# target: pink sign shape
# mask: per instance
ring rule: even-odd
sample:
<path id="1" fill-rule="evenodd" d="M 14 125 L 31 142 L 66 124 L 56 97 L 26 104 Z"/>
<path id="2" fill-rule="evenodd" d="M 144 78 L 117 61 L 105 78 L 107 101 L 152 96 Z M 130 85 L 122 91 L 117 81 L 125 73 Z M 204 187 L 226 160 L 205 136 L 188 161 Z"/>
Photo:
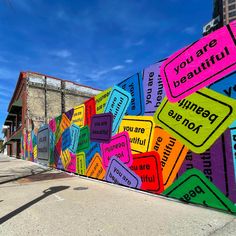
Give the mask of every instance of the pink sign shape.
<path id="1" fill-rule="evenodd" d="M 49 126 L 51 130 L 53 133 L 56 132 L 56 120 L 54 118 L 49 121 Z"/>
<path id="2" fill-rule="evenodd" d="M 110 142 L 108 143 L 102 143 L 101 146 L 101 151 L 103 159 L 103 164 L 105 169 L 108 167 L 110 159 L 114 156 L 115 156 L 128 166 L 131 166 L 133 160 L 131 152 L 130 141 L 129 137 L 128 132 L 124 131 L 113 136 Z"/>
<path id="3" fill-rule="evenodd" d="M 171 56 L 162 64 L 160 72 L 168 99 L 171 102 L 176 102 L 182 99 L 200 89 L 218 80 L 236 70 L 236 21 L 233 22 L 206 36 L 180 51 Z"/>

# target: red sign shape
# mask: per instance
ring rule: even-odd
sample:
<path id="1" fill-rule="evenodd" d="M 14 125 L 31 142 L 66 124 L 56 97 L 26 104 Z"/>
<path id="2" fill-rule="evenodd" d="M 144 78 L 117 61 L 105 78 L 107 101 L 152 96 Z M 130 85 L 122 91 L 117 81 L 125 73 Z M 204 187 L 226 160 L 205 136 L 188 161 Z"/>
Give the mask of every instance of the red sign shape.
<path id="1" fill-rule="evenodd" d="M 141 189 L 143 190 L 152 192 L 158 194 L 162 193 L 164 190 L 163 180 L 161 167 L 160 158 L 159 154 L 157 152 L 154 151 L 138 154 L 133 155 L 133 162 L 131 167 L 129 168 L 133 171 L 141 178 L 142 182 Z"/>
<path id="2" fill-rule="evenodd" d="M 90 126 L 91 122 L 91 118 L 95 113 L 96 115 L 96 107 L 95 98 L 93 97 L 89 99 L 90 100 L 85 101 L 85 125 L 86 125 Z"/>

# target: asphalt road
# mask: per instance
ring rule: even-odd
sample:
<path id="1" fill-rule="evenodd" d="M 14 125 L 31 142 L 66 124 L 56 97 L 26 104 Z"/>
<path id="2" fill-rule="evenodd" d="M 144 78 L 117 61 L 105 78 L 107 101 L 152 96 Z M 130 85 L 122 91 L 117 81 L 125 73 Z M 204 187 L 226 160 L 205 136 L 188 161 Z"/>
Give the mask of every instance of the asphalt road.
<path id="1" fill-rule="evenodd" d="M 185 204 L 121 187 L 84 178 L 68 174 L 29 162 L 0 155 L 0 235 L 6 236 L 11 235 L 104 235 L 156 235 L 235 235 L 236 229 L 236 218 L 231 215 L 205 208 Z"/>

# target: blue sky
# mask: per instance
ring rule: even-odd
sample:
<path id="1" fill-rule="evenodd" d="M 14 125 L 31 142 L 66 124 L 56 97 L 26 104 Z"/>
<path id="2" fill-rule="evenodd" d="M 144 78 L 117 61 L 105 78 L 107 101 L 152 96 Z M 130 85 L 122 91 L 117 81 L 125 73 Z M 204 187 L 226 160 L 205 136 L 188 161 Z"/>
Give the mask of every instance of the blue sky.
<path id="1" fill-rule="evenodd" d="M 151 64 L 170 55 L 177 50 L 201 37 L 203 25 L 211 19 L 212 11 L 212 0 L 102 0 L 0 0 L 0 128 L 6 117 L 8 105 L 14 89 L 20 71 L 33 71 L 76 82 L 101 89 L 105 89 L 109 87 Z"/>

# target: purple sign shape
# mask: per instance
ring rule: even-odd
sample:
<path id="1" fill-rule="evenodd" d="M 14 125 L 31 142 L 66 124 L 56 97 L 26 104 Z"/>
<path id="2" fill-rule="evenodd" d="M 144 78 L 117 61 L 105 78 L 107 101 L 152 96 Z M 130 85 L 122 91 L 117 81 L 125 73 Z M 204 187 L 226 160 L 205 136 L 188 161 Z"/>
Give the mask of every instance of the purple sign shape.
<path id="1" fill-rule="evenodd" d="M 69 120 L 71 120 L 74 113 L 74 108 L 72 108 L 72 109 L 66 112 L 65 113 Z"/>
<path id="2" fill-rule="evenodd" d="M 231 138 L 230 131 L 228 128 L 217 140 L 212 146 L 212 147 L 205 152 L 200 154 L 196 154 L 192 152 L 188 152 L 184 161 L 178 173 L 178 176 L 182 175 L 186 170 L 194 168 L 201 170 L 206 177 L 211 181 L 231 200 L 236 204 L 236 183 L 234 175 L 234 168 L 232 152 L 231 145 Z"/>
<path id="3" fill-rule="evenodd" d="M 161 103 L 165 96 L 165 93 L 161 77 L 160 76 L 160 67 L 163 61 L 160 61 L 144 69 L 143 74 L 143 88 L 144 94 L 145 110 L 145 114 L 143 115 L 149 116 L 153 116 L 155 112 Z"/>
<path id="4" fill-rule="evenodd" d="M 112 128 L 113 118 L 113 114 L 111 113 L 105 113 L 101 114 L 97 114 L 93 115 L 91 119 L 90 134 L 90 140 L 94 142 L 106 143 L 110 142 L 112 134 Z"/>
<path id="5" fill-rule="evenodd" d="M 141 178 L 131 170 L 123 163 L 116 157 L 112 157 L 110 160 L 110 164 L 109 164 L 105 178 L 106 181 L 120 185 L 123 185 L 128 187 L 137 188 L 139 189 L 142 183 Z"/>

